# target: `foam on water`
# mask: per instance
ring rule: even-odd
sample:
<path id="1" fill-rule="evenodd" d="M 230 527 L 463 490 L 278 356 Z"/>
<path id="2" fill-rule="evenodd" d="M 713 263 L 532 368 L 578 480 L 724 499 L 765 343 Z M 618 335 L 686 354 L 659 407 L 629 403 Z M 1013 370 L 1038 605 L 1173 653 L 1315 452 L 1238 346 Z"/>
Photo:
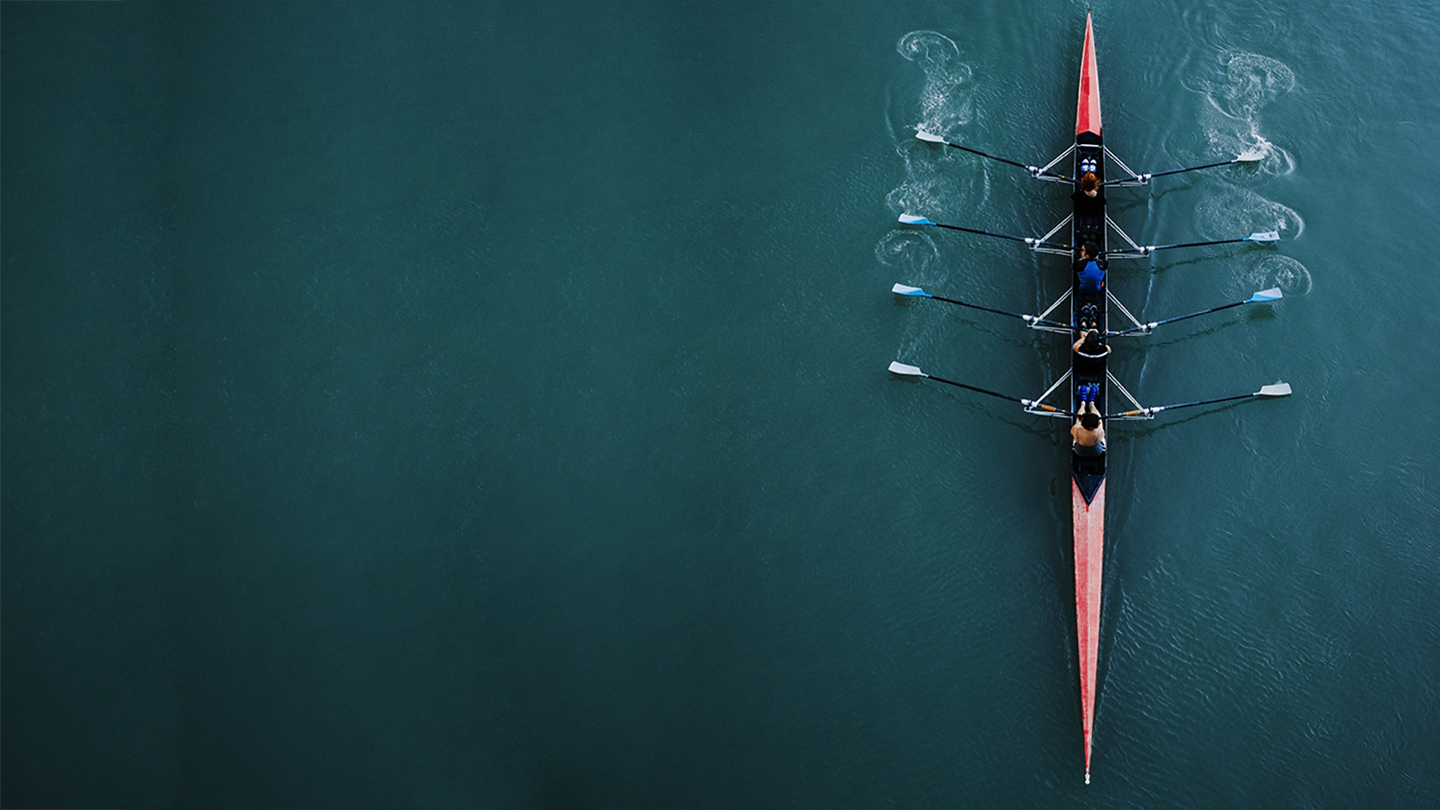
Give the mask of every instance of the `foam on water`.
<path id="1" fill-rule="evenodd" d="M 1210 112 L 1202 123 L 1207 138 L 1215 152 L 1232 152 L 1258 151 L 1265 156 L 1256 165 L 1259 172 L 1274 175 L 1285 175 L 1294 172 L 1295 162 L 1291 154 L 1261 133 L 1260 114 L 1264 107 L 1295 87 L 1295 75 L 1283 62 L 1266 56 L 1242 51 L 1230 51 L 1222 54 L 1209 75 L 1201 76 L 1196 85 L 1207 101 Z"/>
<path id="2" fill-rule="evenodd" d="M 920 122 L 928 131 L 943 135 L 955 128 L 968 123 L 970 116 L 970 93 L 964 86 L 972 80 L 971 66 L 959 60 L 959 49 L 955 42 L 935 31 L 922 30 L 909 32 L 897 42 L 896 50 L 908 60 L 918 62 L 926 75 L 927 83 L 920 96 Z"/>
<path id="3" fill-rule="evenodd" d="M 1295 75 L 1286 65 L 1278 60 L 1258 54 L 1237 51 L 1223 54 L 1220 60 L 1225 69 L 1224 78 L 1211 83 L 1208 94 L 1211 104 L 1230 117 L 1249 121 L 1255 118 L 1260 109 L 1279 96 L 1290 91 L 1295 86 Z"/>
<path id="4" fill-rule="evenodd" d="M 925 83 L 917 97 L 905 92 L 901 109 L 892 109 L 890 116 L 895 148 L 906 164 L 906 179 L 886 196 L 886 202 L 894 211 L 938 215 L 941 204 L 959 199 L 983 199 L 988 191 L 984 172 L 955 171 L 957 165 L 979 159 L 963 153 L 919 141 L 913 131 L 922 130 L 940 135 L 948 140 L 964 140 L 956 131 L 970 122 L 972 110 L 971 67 L 959 59 L 959 49 L 952 40 L 935 31 L 909 32 L 898 41 L 896 49 L 904 57 L 919 64 L 925 75 Z"/>
<path id="5" fill-rule="evenodd" d="M 876 258 L 884 265 L 895 268 L 907 278 L 916 279 L 911 283 L 921 284 L 928 280 L 926 271 L 939 256 L 938 248 L 929 234 L 915 229 L 892 231 L 884 236 L 876 246 L 875 251 Z"/>
<path id="6" fill-rule="evenodd" d="M 1232 185 L 1229 189 L 1209 195 L 1199 210 L 1203 233 L 1215 234 L 1214 239 L 1265 231 L 1277 231 L 1283 241 L 1292 241 L 1304 232 L 1304 221 L 1296 211 L 1280 203 L 1272 201 L 1249 189 Z"/>
<path id="7" fill-rule="evenodd" d="M 1280 288 L 1286 296 L 1295 297 L 1307 295 L 1313 289 L 1313 281 L 1307 268 L 1298 260 L 1286 255 L 1270 253 L 1253 257 L 1237 265 L 1238 269 L 1237 275 L 1242 282 L 1239 286 L 1248 289 L 1253 287 L 1257 289 L 1275 287 Z"/>

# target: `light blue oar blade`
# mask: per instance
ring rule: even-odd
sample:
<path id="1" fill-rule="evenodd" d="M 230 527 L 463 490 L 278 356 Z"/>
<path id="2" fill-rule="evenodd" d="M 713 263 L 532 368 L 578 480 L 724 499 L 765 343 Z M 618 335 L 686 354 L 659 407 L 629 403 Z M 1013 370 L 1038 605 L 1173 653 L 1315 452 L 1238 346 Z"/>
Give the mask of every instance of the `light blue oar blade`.
<path id="1" fill-rule="evenodd" d="M 898 375 L 911 376 L 926 376 L 919 367 L 903 364 L 893 360 L 889 367 L 890 372 Z"/>
<path id="2" fill-rule="evenodd" d="M 1242 241 L 1268 242 L 1272 242 L 1276 241 L 1280 238 L 1278 232 L 1274 231 L 1262 232 L 1253 233 Z"/>
<path id="3" fill-rule="evenodd" d="M 904 285 L 896 283 L 892 288 L 893 293 L 901 295 L 929 297 L 933 297 L 920 288 Z"/>
<path id="4" fill-rule="evenodd" d="M 1267 397 L 1289 396 L 1292 392 L 1291 387 L 1288 383 L 1280 383 L 1263 386 L 1261 390 L 1257 393 L 1258 396 Z"/>
<path id="5" fill-rule="evenodd" d="M 1283 294 L 1280 288 L 1272 288 L 1254 293 L 1251 298 L 1247 299 L 1247 303 L 1252 302 L 1267 302 L 1277 300 L 1283 298 Z"/>
<path id="6" fill-rule="evenodd" d="M 1257 162 L 1265 157 L 1265 150 L 1257 148 L 1248 150 L 1235 157 L 1234 162 L 1243 163 Z"/>
<path id="7" fill-rule="evenodd" d="M 926 131 L 917 127 L 916 138 L 920 140 L 932 143 L 944 144 L 946 142 L 942 137 Z"/>
<path id="8" fill-rule="evenodd" d="M 909 214 L 901 214 L 898 221 L 905 224 L 926 225 L 933 225 L 936 224 L 922 216 L 917 216 Z"/>

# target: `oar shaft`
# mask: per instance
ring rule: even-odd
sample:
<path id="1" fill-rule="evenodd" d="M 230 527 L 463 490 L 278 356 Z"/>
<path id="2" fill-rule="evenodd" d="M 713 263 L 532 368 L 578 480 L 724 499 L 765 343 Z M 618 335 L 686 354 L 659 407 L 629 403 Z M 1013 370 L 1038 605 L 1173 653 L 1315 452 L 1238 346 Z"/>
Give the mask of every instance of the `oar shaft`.
<path id="1" fill-rule="evenodd" d="M 928 295 L 932 299 L 954 304 L 961 306 L 1020 319 L 1032 324 L 1041 324 L 1067 328 L 1068 324 L 1002 310 L 935 295 Z"/>
<path id="2" fill-rule="evenodd" d="M 981 235 L 985 235 L 1020 242 L 1029 242 L 1026 238 L 982 230 L 942 223 L 932 223 L 942 228 Z"/>
<path id="3" fill-rule="evenodd" d="M 1236 160 L 1232 159 L 1198 166 L 1137 175 L 1122 180 L 1112 181 L 1101 185 L 1114 185 L 1120 183 L 1137 181 L 1146 182 L 1150 179 L 1222 166 L 1233 164 Z"/>
<path id="4" fill-rule="evenodd" d="M 944 140 L 944 145 L 964 151 L 1005 164 L 1025 169 L 1036 177 L 1046 175 L 1070 182 L 1071 178 L 1052 171 L 1042 171 L 1035 167 L 1015 161 L 989 154 L 982 151 Z"/>
<path id="5" fill-rule="evenodd" d="M 1121 336 L 1140 331 L 1148 332 L 1158 326 L 1208 314 L 1250 303 L 1252 299 L 1228 304 L 1184 315 L 1145 324 L 1120 331 L 1108 333 L 1107 337 Z"/>
<path id="6" fill-rule="evenodd" d="M 1035 408 L 1049 412 L 1062 413 L 1073 416 L 1072 412 L 1034 401 L 1008 395 L 982 388 L 930 375 L 924 374 L 925 378 L 1005 400 L 1019 403 L 1026 408 Z"/>
<path id="7" fill-rule="evenodd" d="M 1023 404 L 1024 400 L 1019 398 L 982 388 L 926 374 L 926 378 L 939 382 L 999 398 Z"/>
<path id="8" fill-rule="evenodd" d="M 1107 416 L 1132 416 L 1163 411 L 1243 399 L 1259 396 L 1258 392 L 1218 398 L 1163 406 L 1159 406 L 1109 415 Z"/>
<path id="9" fill-rule="evenodd" d="M 984 235 L 1024 243 L 1033 247 L 1047 247 L 1064 250 L 1070 250 L 1072 246 L 1055 243 L 1038 241 L 1038 239 L 1021 237 L 983 230 L 941 223 L 931 223 L 935 226 L 979 235 Z"/>
<path id="10" fill-rule="evenodd" d="M 1175 322 L 1239 306 L 1250 302 L 1250 298 L 1246 300 L 1227 304 L 1201 311 L 1154 322 L 1156 326 Z"/>
<path id="11" fill-rule="evenodd" d="M 1153 247 L 1151 250 L 1155 250 L 1188 247 L 1207 246 L 1240 243 L 1247 241 L 1244 237 L 1236 239 L 1215 240 L 1187 243 L 1178 243 Z"/>
<path id="12" fill-rule="evenodd" d="M 1150 178 L 1172 175 L 1222 166 L 1229 165 L 1235 162 L 1232 158 L 1231 160 L 1221 161 L 1203 165 L 1179 169 L 1153 173 L 1148 173 Z"/>
<path id="13" fill-rule="evenodd" d="M 982 151 L 947 141 L 945 145 L 1005 164 L 1027 169 L 1031 168 L 1025 164 L 1011 160 L 988 154 Z"/>
<path id="14" fill-rule="evenodd" d="M 1107 254 L 1136 254 L 1147 255 L 1155 251 L 1167 249 L 1240 243 L 1250 240 L 1243 238 L 1235 239 L 1217 240 L 1187 243 L 1178 243 L 1146 247 L 1138 250 L 1134 249 L 1123 249 L 1106 251 Z"/>

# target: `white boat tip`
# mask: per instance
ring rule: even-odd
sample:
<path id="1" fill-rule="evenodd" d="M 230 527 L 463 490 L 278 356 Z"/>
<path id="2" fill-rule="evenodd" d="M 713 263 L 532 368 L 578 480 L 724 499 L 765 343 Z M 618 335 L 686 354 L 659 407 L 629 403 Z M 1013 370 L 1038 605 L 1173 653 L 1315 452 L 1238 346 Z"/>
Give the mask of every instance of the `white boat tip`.
<path id="1" fill-rule="evenodd" d="M 1088 770 L 1088 768 L 1085 774 L 1085 784 L 1088 785 L 1090 784 L 1090 774 Z"/>

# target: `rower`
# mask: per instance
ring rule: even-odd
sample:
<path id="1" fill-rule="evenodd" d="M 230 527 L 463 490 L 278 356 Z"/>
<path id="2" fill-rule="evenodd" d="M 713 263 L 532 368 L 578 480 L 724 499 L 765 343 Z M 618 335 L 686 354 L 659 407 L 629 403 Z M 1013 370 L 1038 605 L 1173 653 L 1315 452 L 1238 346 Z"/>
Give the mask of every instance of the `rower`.
<path id="1" fill-rule="evenodd" d="M 1071 198 L 1075 204 L 1074 214 L 1078 217 L 1092 217 L 1103 215 L 1106 200 L 1096 174 L 1088 171 L 1082 175 L 1079 190 L 1072 193 Z"/>
<path id="2" fill-rule="evenodd" d="M 1111 351 L 1111 347 L 1105 344 L 1103 338 L 1096 329 L 1086 329 L 1074 343 L 1072 347 L 1077 357 L 1076 372 L 1085 376 L 1098 375 L 1102 372 L 1105 359 Z"/>
<path id="3" fill-rule="evenodd" d="M 1082 248 L 1082 255 L 1075 264 L 1075 269 L 1078 275 L 1078 284 L 1077 293 L 1099 293 L 1103 288 L 1107 262 L 1098 256 L 1098 246 L 1093 242 L 1086 242 Z"/>
<path id="4" fill-rule="evenodd" d="M 1105 432 L 1100 413 L 1094 403 L 1095 389 L 1087 386 L 1087 390 L 1082 393 L 1083 405 L 1071 430 L 1073 452 L 1079 456 L 1098 457 L 1106 452 Z"/>

